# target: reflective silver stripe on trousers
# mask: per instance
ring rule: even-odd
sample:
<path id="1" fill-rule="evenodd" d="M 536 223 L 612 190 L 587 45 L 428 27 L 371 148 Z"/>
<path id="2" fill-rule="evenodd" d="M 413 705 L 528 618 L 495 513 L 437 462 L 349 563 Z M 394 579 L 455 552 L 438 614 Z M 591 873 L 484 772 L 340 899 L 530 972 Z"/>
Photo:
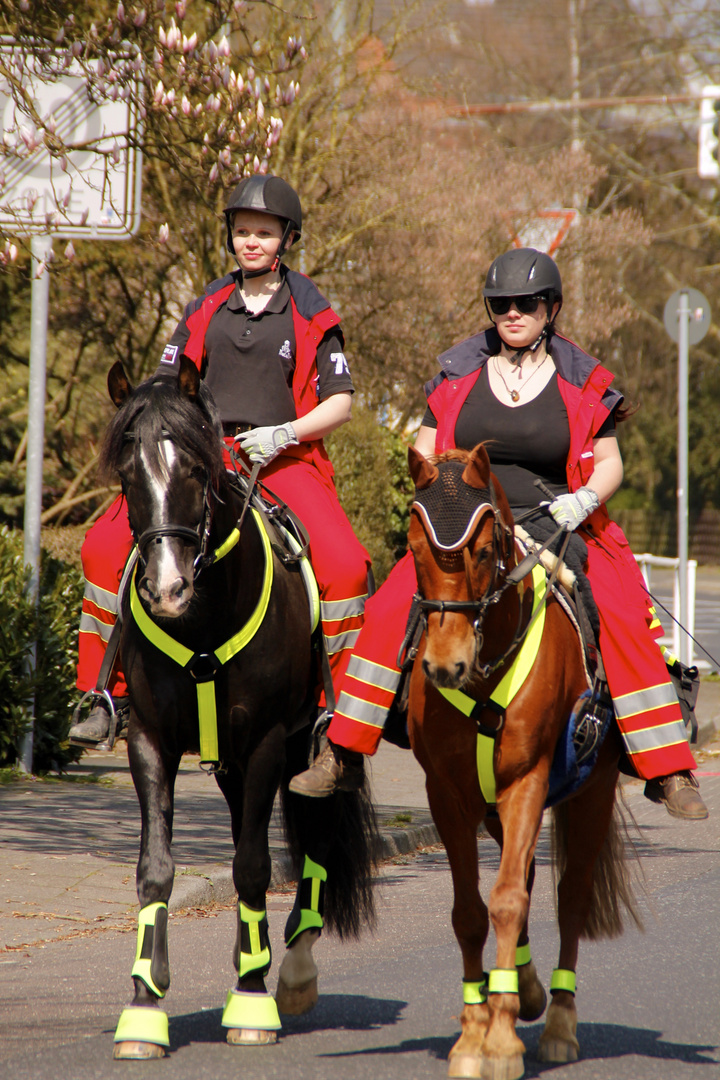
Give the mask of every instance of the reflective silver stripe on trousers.
<path id="1" fill-rule="evenodd" d="M 113 630 L 114 622 L 108 624 L 85 612 L 82 612 L 80 623 L 80 633 L 86 633 L 99 636 L 103 641 L 107 643 Z"/>
<path id="2" fill-rule="evenodd" d="M 388 707 L 374 704 L 354 697 L 343 690 L 340 695 L 335 715 L 341 714 L 345 717 L 361 723 L 376 727 L 383 728 L 387 717 Z"/>
<path id="3" fill-rule="evenodd" d="M 337 635 L 331 636 L 324 635 L 329 656 L 346 649 L 351 649 L 354 647 L 360 632 L 359 626 L 357 629 L 351 630 Z"/>
<path id="4" fill-rule="evenodd" d="M 356 656 L 352 656 L 349 662 L 346 675 L 375 687 L 394 693 L 397 688 L 400 676 L 398 671 Z"/>
<path id="5" fill-rule="evenodd" d="M 628 718 L 637 714 L 675 704 L 679 707 L 677 697 L 671 682 L 659 684 L 659 685 L 613 698 L 613 703 L 618 719 Z"/>
<path id="6" fill-rule="evenodd" d="M 687 741 L 686 731 L 683 723 L 679 721 L 674 721 L 670 723 L 658 725 L 652 728 L 628 733 L 622 731 L 622 736 L 629 753 L 635 754 L 657 749 Z"/>
<path id="7" fill-rule="evenodd" d="M 84 599 L 109 612 L 117 614 L 118 608 L 118 596 L 117 594 L 94 585 L 90 582 L 86 581 L 84 592 Z"/>
<path id="8" fill-rule="evenodd" d="M 356 617 L 363 614 L 367 593 L 363 595 L 346 599 L 331 601 L 321 600 L 320 606 L 321 612 L 321 616 L 324 621 L 338 621 L 343 619 Z"/>

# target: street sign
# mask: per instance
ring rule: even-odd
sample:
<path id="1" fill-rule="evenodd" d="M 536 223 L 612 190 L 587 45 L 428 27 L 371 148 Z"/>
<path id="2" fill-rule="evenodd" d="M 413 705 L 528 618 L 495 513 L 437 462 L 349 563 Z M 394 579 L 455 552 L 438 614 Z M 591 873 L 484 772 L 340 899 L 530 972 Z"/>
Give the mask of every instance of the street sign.
<path id="1" fill-rule="evenodd" d="M 513 244 L 516 248 L 529 247 L 553 255 L 561 245 L 571 227 L 576 220 L 579 213 L 577 209 L 567 209 L 551 208 L 540 211 L 513 236 Z"/>
<path id="2" fill-rule="evenodd" d="M 87 76 L 76 62 L 65 68 L 58 63 L 58 75 L 48 81 L 47 69 L 41 78 L 38 61 L 31 56 L 20 56 L 17 46 L 5 43 L 0 51 L 7 69 L 21 71 L 23 87 L 42 121 L 67 147 L 75 147 L 64 158 L 50 152 L 45 143 L 45 132 L 34 123 L 31 112 L 14 98 L 7 80 L 0 77 L 0 123 L 3 135 L 4 152 L 0 152 L 0 226 L 7 234 L 49 234 L 60 237 L 106 239 L 126 239 L 137 232 L 140 223 L 141 155 L 135 144 L 139 121 L 137 112 L 140 84 L 127 56 L 118 56 L 115 70 L 123 76 L 112 84 L 118 96 L 114 101 L 98 93 L 96 101 L 90 97 Z M 131 74 L 133 93 L 124 98 L 122 84 Z M 100 74 L 98 62 L 92 66 L 96 76 Z"/>
<path id="3" fill-rule="evenodd" d="M 690 288 L 674 292 L 666 303 L 664 310 L 664 323 L 666 330 L 670 337 L 675 343 L 679 343 L 679 323 L 682 293 L 687 294 L 688 320 L 688 344 L 692 345 L 700 342 L 706 334 L 711 322 L 711 312 L 708 300 L 700 291 Z"/>

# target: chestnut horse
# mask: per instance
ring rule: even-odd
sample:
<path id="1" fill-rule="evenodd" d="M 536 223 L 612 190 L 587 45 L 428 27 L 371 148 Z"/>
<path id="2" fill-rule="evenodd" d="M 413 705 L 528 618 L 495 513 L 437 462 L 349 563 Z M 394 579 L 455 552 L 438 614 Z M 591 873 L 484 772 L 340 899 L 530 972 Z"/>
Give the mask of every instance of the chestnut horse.
<path id="1" fill-rule="evenodd" d="M 412 672 L 409 696 L 409 733 L 413 751 L 425 772 L 430 809 L 448 854 L 454 888 L 453 927 L 463 956 L 462 1034 L 450 1052 L 448 1076 L 511 1080 L 523 1076 L 524 1045 L 515 1032 L 516 1019 L 535 1020 L 545 1010 L 546 996 L 529 955 L 528 919 L 535 856 L 556 745 L 588 681 L 577 631 L 541 574 L 511 574 L 517 563 L 512 514 L 483 446 L 471 452 L 451 451 L 428 460 L 411 448 L 408 456 L 416 493 L 410 516 L 409 542 L 415 561 L 425 628 Z M 615 936 L 622 932 L 622 908 L 638 923 L 615 808 L 619 743 L 612 730 L 601 746 L 590 777 L 578 791 L 555 808 L 555 868 L 558 874 L 559 961 L 550 983 L 552 998 L 539 1048 L 539 1059 L 553 1063 L 577 1060 L 575 977 L 579 938 Z M 492 802 L 495 808 L 485 825 L 501 846 L 500 869 L 488 903 L 497 942 L 496 967 L 485 977 L 482 954 L 489 928 L 488 908 L 479 894 L 477 832 Z M 482 741 L 491 748 L 484 764 L 477 744 Z M 529 659 L 514 660 L 536 639 Z"/>
<path id="2" fill-rule="evenodd" d="M 289 779 L 307 766 L 309 719 L 315 717 L 319 667 L 309 602 L 298 561 L 287 557 L 278 538 L 252 502 L 231 485 L 223 461 L 222 431 L 212 400 L 194 365 L 183 357 L 179 377 L 155 376 L 133 391 L 119 362 L 108 373 L 110 395 L 119 409 L 108 430 L 103 450 L 103 467 L 120 475 L 139 560 L 123 605 L 121 656 L 130 699 L 128 757 L 143 819 L 136 884 L 140 903 L 138 943 L 133 969 L 134 999 L 121 1015 L 115 1037 L 114 1058 L 161 1058 L 169 1044 L 168 1016 L 158 1007 L 170 983 L 167 946 L 168 910 L 174 874 L 171 850 L 174 782 L 183 753 L 199 751 L 228 803 L 235 849 L 233 878 L 238 895 L 235 986 L 228 994 L 222 1020 L 230 1044 L 274 1043 L 280 1024 L 278 1012 L 303 1013 L 317 1002 L 317 971 L 311 952 L 324 924 L 346 937 L 373 920 L 372 869 L 377 835 L 373 810 L 365 792 L 339 793 L 321 803 L 288 793 Z M 272 961 L 265 900 L 272 872 L 267 832 L 278 788 L 283 798 L 286 829 L 299 881 L 295 904 L 285 928 L 286 952 L 280 969 L 276 1003 L 264 983 Z"/>

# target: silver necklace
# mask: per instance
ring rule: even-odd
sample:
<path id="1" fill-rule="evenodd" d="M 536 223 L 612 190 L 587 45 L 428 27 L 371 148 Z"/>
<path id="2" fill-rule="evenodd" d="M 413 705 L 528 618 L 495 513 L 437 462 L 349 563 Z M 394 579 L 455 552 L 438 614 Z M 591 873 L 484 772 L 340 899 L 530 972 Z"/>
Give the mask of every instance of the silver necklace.
<path id="1" fill-rule="evenodd" d="M 520 397 L 520 393 L 517 389 L 509 387 L 499 366 L 499 356 L 494 356 L 494 363 L 495 369 L 513 402 L 519 401 Z M 547 352 L 540 363 L 527 379 L 524 389 L 531 380 L 537 373 L 544 364 L 547 357 Z M 518 364 L 519 378 L 522 378 L 522 369 Z"/>

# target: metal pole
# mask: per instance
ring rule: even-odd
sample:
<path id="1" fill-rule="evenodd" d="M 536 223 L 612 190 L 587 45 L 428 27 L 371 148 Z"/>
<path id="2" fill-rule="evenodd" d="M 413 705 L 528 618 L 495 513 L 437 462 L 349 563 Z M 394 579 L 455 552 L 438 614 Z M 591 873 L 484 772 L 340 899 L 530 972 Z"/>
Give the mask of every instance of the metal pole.
<path id="1" fill-rule="evenodd" d="M 52 250 L 52 238 L 48 235 L 31 237 L 32 263 L 31 326 L 28 403 L 28 419 L 24 524 L 24 564 L 30 566 L 29 596 L 37 604 L 39 597 L 43 473 L 47 330 L 49 295 L 49 273 L 45 265 Z M 32 773 L 33 755 L 33 728 L 32 725 L 21 743 L 19 768 L 24 772 Z M 29 660 L 33 673 L 36 665 L 36 645 L 33 646 Z"/>
<path id="2" fill-rule="evenodd" d="M 690 312 L 688 290 L 681 290 L 679 295 L 678 318 L 678 412 L 677 491 L 678 537 L 679 615 L 681 627 L 688 627 L 688 365 Z M 686 665 L 691 662 L 689 637 L 681 631 L 679 657 Z"/>

